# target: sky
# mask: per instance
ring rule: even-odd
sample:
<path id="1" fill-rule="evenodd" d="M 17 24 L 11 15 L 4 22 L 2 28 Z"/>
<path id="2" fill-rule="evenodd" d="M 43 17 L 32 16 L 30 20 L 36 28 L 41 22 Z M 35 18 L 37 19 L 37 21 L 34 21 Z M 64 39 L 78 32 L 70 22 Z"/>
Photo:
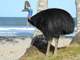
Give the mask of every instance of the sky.
<path id="1" fill-rule="evenodd" d="M 22 12 L 22 11 L 24 8 L 24 4 L 25 0 L 0 0 L 0 17 L 26 17 L 27 16 L 27 12 Z M 67 11 L 74 17 L 76 17 L 76 7 L 75 0 L 48 0 L 48 8 L 59 8 L 63 9 Z M 37 1 L 39 0 L 29 0 L 29 1 L 31 5 L 32 10 L 33 8 L 33 16 L 36 12 L 37 14 Z"/>

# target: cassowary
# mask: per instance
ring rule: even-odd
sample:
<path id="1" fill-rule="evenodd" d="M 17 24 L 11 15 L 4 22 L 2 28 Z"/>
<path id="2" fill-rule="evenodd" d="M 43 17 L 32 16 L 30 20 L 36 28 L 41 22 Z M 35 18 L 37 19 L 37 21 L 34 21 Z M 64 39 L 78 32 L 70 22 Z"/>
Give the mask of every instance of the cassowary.
<path id="1" fill-rule="evenodd" d="M 49 50 L 50 44 L 50 43 L 54 37 L 55 38 L 57 39 L 56 42 L 57 43 L 55 49 L 56 50 L 57 50 L 57 46 L 59 37 L 61 35 L 69 34 L 73 32 L 74 30 L 74 25 L 75 27 L 74 22 L 72 16 L 66 11 L 62 9 L 54 8 L 50 9 L 47 9 L 40 12 L 36 14 L 29 19 L 28 20 L 31 24 L 40 30 L 44 35 L 48 41 L 48 46 L 46 55 L 47 55 Z"/>

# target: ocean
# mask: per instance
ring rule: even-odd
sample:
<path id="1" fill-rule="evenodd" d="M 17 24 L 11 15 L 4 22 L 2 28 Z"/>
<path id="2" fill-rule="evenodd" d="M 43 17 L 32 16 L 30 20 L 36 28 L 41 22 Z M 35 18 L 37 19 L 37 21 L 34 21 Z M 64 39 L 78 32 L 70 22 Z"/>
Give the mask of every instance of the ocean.
<path id="1" fill-rule="evenodd" d="M 27 18 L 23 17 L 0 17 L 0 36 L 27 36 L 25 37 L 29 36 L 27 37 L 32 37 L 33 33 L 35 30 L 35 28 L 31 25 L 29 24 Z"/>
<path id="2" fill-rule="evenodd" d="M 30 26 L 30 24 L 28 22 L 26 17 L 0 17 L 0 27 L 4 27 L 9 26 L 7 27 L 12 27 L 15 26 L 13 27 L 20 26 L 18 27 L 23 26 Z M 76 24 L 77 22 L 76 18 L 73 18 L 75 22 L 75 25 L 78 25 Z"/>
<path id="3" fill-rule="evenodd" d="M 0 17 L 0 27 L 6 27 L 6 26 L 10 27 L 17 26 L 24 26 L 28 25 L 28 23 L 27 18 L 23 17 Z"/>
<path id="4" fill-rule="evenodd" d="M 28 37 L 32 37 L 35 31 L 35 27 L 32 26 L 31 24 L 29 24 L 27 18 L 24 17 L 0 17 L 0 36 L 28 36 Z M 77 21 L 75 17 L 74 20 L 75 21 L 75 26 L 77 26 Z M 75 33 L 72 34 L 73 36 Z M 33 30 L 31 30 L 32 28 Z M 28 28 L 30 28 L 28 29 Z M 72 36 L 70 35 L 70 36 Z M 25 28 L 25 29 L 24 29 Z M 28 30 L 27 30 L 28 29 Z M 29 29 L 30 29 L 30 30 Z"/>

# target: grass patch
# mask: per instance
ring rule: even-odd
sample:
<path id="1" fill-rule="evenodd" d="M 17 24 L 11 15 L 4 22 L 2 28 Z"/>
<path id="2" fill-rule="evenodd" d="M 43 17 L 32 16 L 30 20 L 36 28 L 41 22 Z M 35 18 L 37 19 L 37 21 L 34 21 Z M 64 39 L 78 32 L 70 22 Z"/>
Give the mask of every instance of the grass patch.
<path id="1" fill-rule="evenodd" d="M 46 55 L 44 54 L 37 49 L 38 48 L 32 47 L 26 52 L 28 53 L 23 54 L 25 55 L 21 57 L 20 60 L 80 60 L 80 46 L 75 44 L 71 45 L 70 47 L 58 49 L 58 51 L 57 56 L 54 56 L 51 52 L 48 57 L 44 56 Z"/>

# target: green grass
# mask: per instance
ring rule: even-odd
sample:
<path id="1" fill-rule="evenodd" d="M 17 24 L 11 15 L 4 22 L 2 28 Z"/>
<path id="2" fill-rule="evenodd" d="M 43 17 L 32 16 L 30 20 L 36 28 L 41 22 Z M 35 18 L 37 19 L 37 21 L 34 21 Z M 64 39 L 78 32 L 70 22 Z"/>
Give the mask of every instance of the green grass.
<path id="1" fill-rule="evenodd" d="M 51 53 L 50 52 L 48 57 L 44 56 L 46 55 L 44 54 L 37 49 L 38 48 L 33 47 L 28 50 L 27 53 L 23 54 L 25 55 L 21 57 L 20 60 L 80 60 L 80 46 L 75 44 L 71 45 L 70 47 L 58 49 L 57 55 L 56 56 Z"/>

